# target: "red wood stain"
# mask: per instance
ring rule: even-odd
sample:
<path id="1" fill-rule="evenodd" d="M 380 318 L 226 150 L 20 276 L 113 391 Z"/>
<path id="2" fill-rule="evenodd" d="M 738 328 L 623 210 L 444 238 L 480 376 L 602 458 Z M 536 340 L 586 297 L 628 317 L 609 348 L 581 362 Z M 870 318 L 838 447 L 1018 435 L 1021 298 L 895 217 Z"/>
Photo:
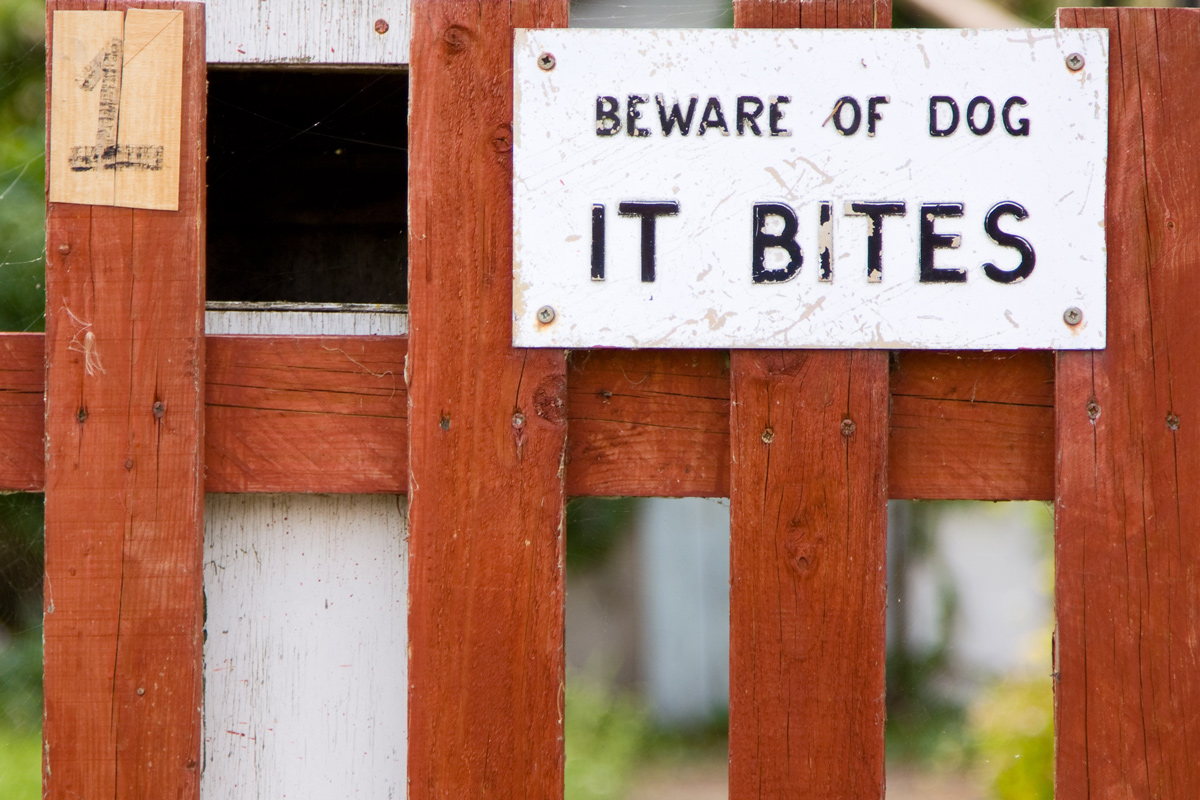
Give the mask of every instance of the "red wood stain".
<path id="1" fill-rule="evenodd" d="M 407 428 L 408 398 L 404 381 L 405 337 L 348 336 L 259 336 L 224 335 L 208 337 L 206 385 L 206 490 L 212 492 L 285 492 L 406 493 L 408 465 Z"/>
<path id="2" fill-rule="evenodd" d="M 888 354 L 874 351 L 731 351 L 731 549 L 730 800 L 754 798 L 881 798 L 884 791 L 884 737 L 888 404 Z M 778 2 L 763 0 L 735 5 L 735 24 L 740 27 L 868 27 L 890 24 L 890 15 L 875 2 Z"/>
<path id="3" fill-rule="evenodd" d="M 45 792 L 47 798 L 197 798 L 199 793 L 202 617 L 202 503 L 205 93 L 204 5 L 198 3 L 144 2 L 135 7 L 182 10 L 185 18 L 180 196 L 178 213 L 52 203 L 47 210 L 46 456 L 45 707 Z M 51 29 L 55 10 L 125 10 L 133 3 L 54 0 L 46 8 Z"/>
<path id="4" fill-rule="evenodd" d="M 1108 341 L 1105 351 L 1059 353 L 1057 362 L 1056 649 L 1056 798 L 1194 798 L 1200 796 L 1200 538 L 1200 512 L 1196 488 L 1200 470 L 1200 372 L 1193 361 L 1200 346 L 1194 265 L 1200 244 L 1200 165 L 1191 142 L 1200 123 L 1195 76 L 1200 70 L 1200 10 L 1096 9 L 1061 11 L 1062 26 L 1110 30 L 1110 132 L 1107 187 Z"/>
<path id="5" fill-rule="evenodd" d="M 496 144 L 496 132 L 512 122 L 511 72 L 513 28 L 565 26 L 566 0 L 507 2 L 413 2 L 410 140 L 410 326 L 409 347 L 410 561 L 408 778 L 410 798 L 562 798 L 563 788 L 562 714 L 564 678 L 563 553 L 566 360 L 564 351 L 514 350 L 510 345 L 512 302 L 512 153 Z"/>

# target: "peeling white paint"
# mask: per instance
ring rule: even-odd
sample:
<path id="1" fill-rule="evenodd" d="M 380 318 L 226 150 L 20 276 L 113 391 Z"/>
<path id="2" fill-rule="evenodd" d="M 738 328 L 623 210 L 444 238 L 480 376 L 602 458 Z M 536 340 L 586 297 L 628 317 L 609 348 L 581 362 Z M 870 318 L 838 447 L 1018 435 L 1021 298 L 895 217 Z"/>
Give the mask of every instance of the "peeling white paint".
<path id="1" fill-rule="evenodd" d="M 406 674 L 407 506 L 404 498 L 394 496 L 209 494 L 206 500 L 204 579 L 207 612 L 204 652 L 204 770 L 201 782 L 201 800 L 237 798 L 403 798 L 406 790 Z"/>

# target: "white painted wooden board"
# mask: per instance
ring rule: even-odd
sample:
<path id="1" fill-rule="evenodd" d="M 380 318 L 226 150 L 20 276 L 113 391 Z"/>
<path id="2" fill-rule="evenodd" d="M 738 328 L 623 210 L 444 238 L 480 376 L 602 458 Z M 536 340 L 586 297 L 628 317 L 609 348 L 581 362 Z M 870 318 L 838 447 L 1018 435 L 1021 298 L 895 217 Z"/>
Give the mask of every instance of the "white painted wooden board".
<path id="1" fill-rule="evenodd" d="M 408 316 L 406 308 L 395 306 L 372 305 L 273 303 L 248 303 L 217 301 L 207 303 L 205 318 L 206 332 L 212 334 L 239 335 L 399 336 L 408 334 Z"/>
<path id="2" fill-rule="evenodd" d="M 715 31 L 653 30 L 519 30 L 514 49 L 514 345 L 540 347 L 826 347 L 974 349 L 1104 347 L 1106 326 L 1104 201 L 1107 148 L 1108 32 L 1100 30 Z M 647 220 L 653 218 L 653 270 L 647 270 Z M 861 204 L 894 204 L 873 218 Z M 659 203 L 656 217 L 634 203 Z M 879 244 L 877 270 L 872 259 L 872 240 Z M 959 111 L 953 127 L 950 100 Z"/>
<path id="3" fill-rule="evenodd" d="M 205 586 L 207 619 L 204 653 L 204 770 L 200 787 L 202 800 L 238 800 L 245 798 L 362 798 L 398 800 L 406 795 L 407 609 L 407 506 L 404 497 L 371 495 L 297 495 L 209 494 L 206 499 Z"/>
<path id="4" fill-rule="evenodd" d="M 208 63 L 335 64 L 363 64 L 396 65 L 409 63 L 410 5 L 409 0 L 324 0 L 317 2 L 250 0 L 206 0 L 207 57 Z"/>

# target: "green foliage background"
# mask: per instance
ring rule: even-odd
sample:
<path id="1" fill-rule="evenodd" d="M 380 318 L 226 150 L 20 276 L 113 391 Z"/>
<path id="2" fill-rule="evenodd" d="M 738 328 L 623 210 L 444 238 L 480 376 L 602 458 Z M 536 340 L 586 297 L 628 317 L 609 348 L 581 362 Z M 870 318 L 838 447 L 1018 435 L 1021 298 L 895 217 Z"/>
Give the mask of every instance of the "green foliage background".
<path id="1" fill-rule="evenodd" d="M 44 149 L 45 145 L 44 42 L 44 4 L 36 0 L 0 0 L 0 330 L 14 331 L 39 330 L 43 329 L 44 289 Z"/>

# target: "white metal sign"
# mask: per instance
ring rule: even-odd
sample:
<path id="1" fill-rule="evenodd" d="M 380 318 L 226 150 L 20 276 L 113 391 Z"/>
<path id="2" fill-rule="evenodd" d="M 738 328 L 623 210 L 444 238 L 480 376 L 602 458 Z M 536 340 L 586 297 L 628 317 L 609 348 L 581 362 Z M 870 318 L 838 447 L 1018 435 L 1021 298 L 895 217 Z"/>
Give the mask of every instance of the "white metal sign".
<path id="1" fill-rule="evenodd" d="M 833 347 L 985 349 L 1022 348 L 1089 349 L 1105 346 L 1105 192 L 1108 92 L 1107 30 L 950 31 L 701 31 L 519 30 L 514 51 L 514 345 L 532 347 Z"/>

